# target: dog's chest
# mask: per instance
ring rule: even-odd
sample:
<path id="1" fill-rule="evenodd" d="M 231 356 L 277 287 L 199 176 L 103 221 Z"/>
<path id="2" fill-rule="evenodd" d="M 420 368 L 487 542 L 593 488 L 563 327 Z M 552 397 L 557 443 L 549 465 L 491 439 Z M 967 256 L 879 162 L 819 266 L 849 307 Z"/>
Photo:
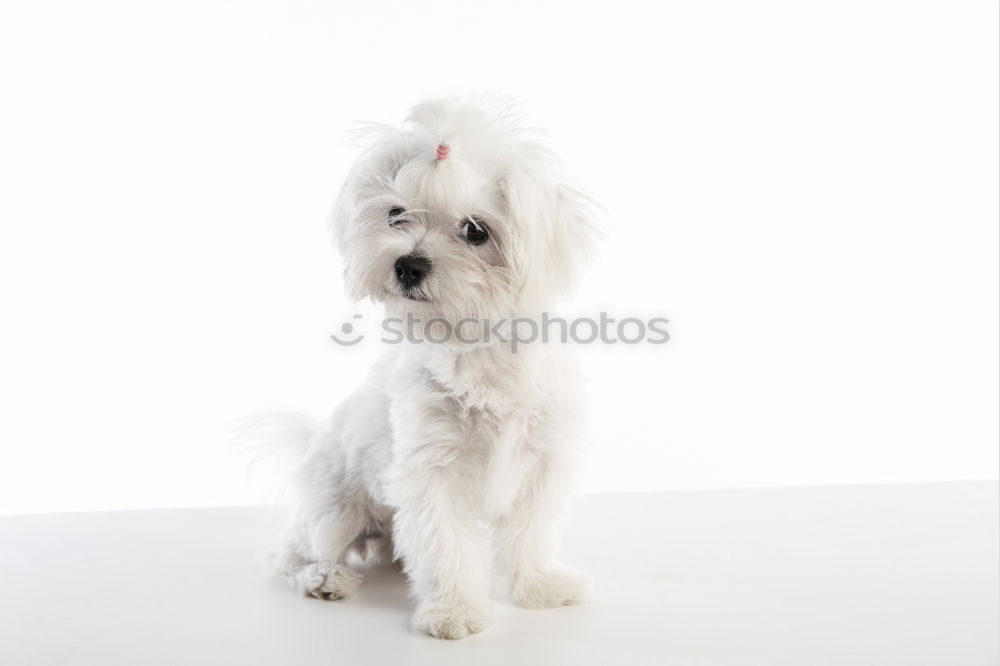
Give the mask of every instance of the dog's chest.
<path id="1" fill-rule="evenodd" d="M 479 460 L 479 495 L 482 513 L 488 518 L 506 515 L 514 506 L 539 457 L 532 432 L 547 419 L 549 398 L 535 373 L 544 367 L 544 355 L 526 354 L 515 356 L 485 349 L 483 353 L 440 358 L 427 367 L 431 389 L 445 397 L 454 410 L 453 417 L 466 434 L 470 455 Z"/>
<path id="2" fill-rule="evenodd" d="M 528 454 L 526 450 L 524 428 L 520 424 L 508 423 L 506 427 L 502 427 L 485 446 L 486 458 L 483 473 L 484 478 L 482 500 L 484 514 L 490 518 L 507 514 L 513 507 L 521 490 L 527 471 Z"/>

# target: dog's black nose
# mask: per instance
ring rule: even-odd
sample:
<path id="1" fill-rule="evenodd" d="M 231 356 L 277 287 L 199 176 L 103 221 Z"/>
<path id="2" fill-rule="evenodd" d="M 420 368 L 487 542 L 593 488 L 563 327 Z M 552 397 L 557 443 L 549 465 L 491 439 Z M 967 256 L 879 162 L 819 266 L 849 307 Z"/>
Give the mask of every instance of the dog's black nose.
<path id="1" fill-rule="evenodd" d="M 408 255 L 399 258 L 395 263 L 395 274 L 400 284 L 407 290 L 411 289 L 419 285 L 427 274 L 431 269 L 431 262 L 425 258 L 414 255 Z"/>

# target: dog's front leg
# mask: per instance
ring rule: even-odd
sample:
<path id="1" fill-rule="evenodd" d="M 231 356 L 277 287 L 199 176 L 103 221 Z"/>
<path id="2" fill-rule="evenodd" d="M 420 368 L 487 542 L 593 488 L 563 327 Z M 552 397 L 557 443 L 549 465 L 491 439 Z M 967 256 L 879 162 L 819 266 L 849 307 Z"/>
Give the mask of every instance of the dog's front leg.
<path id="1" fill-rule="evenodd" d="M 473 499 L 476 485 L 474 471 L 471 466 L 451 455 L 445 453 L 446 462 L 439 458 L 432 462 L 423 456 L 397 462 L 393 483 L 395 499 L 394 535 L 397 551 L 401 554 L 412 592 L 418 604 L 413 620 L 414 627 L 438 638 L 456 639 L 480 631 L 490 625 L 493 616 L 488 594 L 486 537 L 480 524 Z"/>
<path id="2" fill-rule="evenodd" d="M 588 583 L 587 577 L 556 561 L 556 535 L 559 518 L 570 495 L 567 462 L 550 458 L 536 461 L 525 478 L 522 491 L 510 512 L 495 522 L 496 566 L 509 582 L 512 598 L 518 606 L 526 608 L 549 608 L 580 603 L 585 599 Z"/>

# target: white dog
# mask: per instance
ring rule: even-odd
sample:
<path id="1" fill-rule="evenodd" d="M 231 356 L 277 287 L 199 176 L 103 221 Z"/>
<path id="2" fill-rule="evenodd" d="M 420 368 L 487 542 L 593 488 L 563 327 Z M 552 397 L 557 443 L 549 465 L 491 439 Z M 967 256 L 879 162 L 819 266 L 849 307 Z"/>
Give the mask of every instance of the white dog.
<path id="1" fill-rule="evenodd" d="M 353 165 L 331 217 L 332 231 L 345 262 L 346 283 L 352 298 L 380 301 L 390 316 L 437 319 L 435 325 L 468 325 L 460 339 L 392 345 L 365 385 L 343 404 L 323 428 L 299 431 L 308 448 L 296 468 L 293 516 L 285 547 L 275 558 L 275 566 L 295 588 L 321 599 L 338 599 L 352 592 L 361 578 L 348 562 L 349 553 L 392 552 L 402 562 L 417 603 L 413 626 L 440 638 L 459 638 L 489 626 L 492 614 L 488 592 L 489 538 L 494 566 L 509 585 L 514 603 L 527 608 L 548 608 L 581 602 L 586 579 L 554 560 L 557 519 L 569 500 L 580 411 L 577 379 L 554 345 L 532 344 L 516 348 L 470 335 L 485 330 L 484 323 L 538 316 L 572 285 L 587 257 L 593 235 L 586 200 L 565 186 L 549 153 L 529 131 L 519 128 L 507 107 L 441 99 L 414 108 L 402 129 L 378 127 L 374 142 Z"/>

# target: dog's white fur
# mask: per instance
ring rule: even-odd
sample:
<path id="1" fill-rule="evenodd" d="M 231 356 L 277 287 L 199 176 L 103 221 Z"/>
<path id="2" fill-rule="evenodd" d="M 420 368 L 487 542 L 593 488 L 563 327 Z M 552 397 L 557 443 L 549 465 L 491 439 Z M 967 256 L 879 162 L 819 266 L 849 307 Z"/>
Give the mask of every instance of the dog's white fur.
<path id="1" fill-rule="evenodd" d="M 361 581 L 347 555 L 393 554 L 402 562 L 417 603 L 413 626 L 441 638 L 459 638 L 487 627 L 492 619 L 487 577 L 492 535 L 492 560 L 518 606 L 544 609 L 582 601 L 586 579 L 555 561 L 555 528 L 570 495 L 578 426 L 582 415 L 577 394 L 579 380 L 554 345 L 532 344 L 513 350 L 502 344 L 451 343 L 392 345 L 364 385 L 336 411 L 329 422 L 312 433 L 298 422 L 290 429 L 309 444 L 294 473 L 293 517 L 284 549 L 274 558 L 277 569 L 301 592 L 329 600 L 347 596 Z M 589 252 L 593 235 L 586 200 L 565 186 L 553 158 L 534 133 L 519 128 L 508 106 L 464 100 L 438 100 L 415 107 L 402 128 L 375 127 L 373 141 L 352 168 L 331 217 L 332 232 L 345 263 L 346 283 L 351 297 L 382 302 L 388 315 L 478 320 L 538 316 L 572 285 Z M 431 271 L 419 286 L 407 292 L 393 274 L 396 259 L 414 253 L 431 260 Z M 463 239 L 463 220 L 471 216 L 487 225 L 491 239 L 478 247 Z M 451 148 L 446 160 L 435 159 L 439 144 Z M 406 210 L 390 224 L 390 209 Z"/>

